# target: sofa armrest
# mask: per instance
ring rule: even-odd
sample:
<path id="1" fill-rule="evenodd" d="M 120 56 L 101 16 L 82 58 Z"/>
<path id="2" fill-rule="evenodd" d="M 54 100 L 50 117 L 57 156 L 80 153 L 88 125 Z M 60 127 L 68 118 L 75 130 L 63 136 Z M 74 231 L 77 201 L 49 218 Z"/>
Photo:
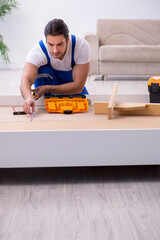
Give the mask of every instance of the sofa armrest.
<path id="1" fill-rule="evenodd" d="M 84 38 L 85 38 L 85 40 L 89 43 L 91 52 L 91 62 L 89 75 L 98 75 L 98 54 L 99 44 L 99 40 L 98 35 L 94 34 L 86 34 Z"/>

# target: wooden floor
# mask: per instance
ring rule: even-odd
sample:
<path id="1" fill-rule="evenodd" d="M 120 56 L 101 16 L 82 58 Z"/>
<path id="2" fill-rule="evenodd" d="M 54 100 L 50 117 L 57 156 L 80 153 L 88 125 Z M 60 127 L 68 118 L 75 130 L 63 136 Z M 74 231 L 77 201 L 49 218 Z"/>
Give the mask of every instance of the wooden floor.
<path id="1" fill-rule="evenodd" d="M 0 240 L 86 240 L 160 240 L 160 166 L 133 166 L 131 167 L 105 167 L 51 168 L 21 169 L 0 169 Z M 1 80 L 0 95 L 13 95 L 20 94 L 19 89 L 20 75 L 20 71 L 14 71 L 0 70 Z M 133 81 L 129 83 L 121 81 L 120 84 L 119 92 L 123 94 L 145 93 L 147 90 L 146 82 L 142 81 L 137 83 Z M 98 81 L 97 82 L 90 80 L 87 84 L 87 88 L 91 94 L 105 94 L 111 92 L 114 82 Z M 154 143 L 154 139 L 151 139 L 151 143 L 150 148 Z"/>
<path id="2" fill-rule="evenodd" d="M 0 169 L 0 240 L 26 240 L 30 239 L 37 240 L 65 240 L 107 240 L 139 240 L 143 239 L 148 240 L 160 240 L 160 166 L 141 166 L 137 167 L 133 167 L 118 167 L 54 168 L 24 169 Z"/>
<path id="3" fill-rule="evenodd" d="M 20 91 L 19 89 L 21 78 L 22 72 L 21 68 L 20 70 L 4 70 L 0 69 L 0 95 L 6 96 L 7 95 L 20 95 Z M 144 94 L 148 93 L 148 88 L 147 84 L 148 80 L 139 80 L 137 81 L 133 80 L 127 81 L 126 79 L 120 78 L 121 79 L 118 83 L 118 94 Z M 102 81 L 95 81 L 93 80 L 97 77 L 96 76 L 93 76 L 89 77 L 86 83 L 87 90 L 88 90 L 90 94 L 94 95 L 95 94 L 111 94 L 115 82 L 117 82 L 117 79 Z"/>

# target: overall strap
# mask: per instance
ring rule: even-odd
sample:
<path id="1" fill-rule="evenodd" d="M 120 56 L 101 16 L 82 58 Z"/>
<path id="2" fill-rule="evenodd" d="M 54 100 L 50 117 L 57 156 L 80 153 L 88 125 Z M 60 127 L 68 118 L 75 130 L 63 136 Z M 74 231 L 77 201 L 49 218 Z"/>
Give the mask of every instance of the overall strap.
<path id="1" fill-rule="evenodd" d="M 42 40 L 39 42 L 39 44 L 42 50 L 46 56 L 48 63 L 49 65 L 50 63 L 50 58 L 48 54 L 47 50 Z"/>
<path id="2" fill-rule="evenodd" d="M 73 68 L 75 64 L 74 57 L 74 51 L 76 42 L 76 38 L 75 35 L 71 35 L 72 39 L 72 47 L 71 60 L 71 67 Z"/>

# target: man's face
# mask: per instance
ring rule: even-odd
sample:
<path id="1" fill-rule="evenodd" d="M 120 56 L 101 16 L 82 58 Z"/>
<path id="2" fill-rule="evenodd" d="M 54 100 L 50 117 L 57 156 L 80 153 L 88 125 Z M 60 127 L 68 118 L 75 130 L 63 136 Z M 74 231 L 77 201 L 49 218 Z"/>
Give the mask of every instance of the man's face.
<path id="1" fill-rule="evenodd" d="M 69 40 L 69 36 L 66 42 L 66 40 L 64 36 L 65 35 L 56 35 L 58 36 L 47 35 L 46 39 L 47 45 L 51 54 L 54 58 L 62 60 L 65 54 L 67 49 L 67 45 Z"/>

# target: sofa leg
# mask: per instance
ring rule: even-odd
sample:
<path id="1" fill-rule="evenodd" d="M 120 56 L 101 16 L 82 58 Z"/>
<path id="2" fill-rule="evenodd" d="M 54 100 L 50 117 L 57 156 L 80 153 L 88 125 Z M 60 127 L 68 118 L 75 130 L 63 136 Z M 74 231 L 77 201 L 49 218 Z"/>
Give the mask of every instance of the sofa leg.
<path id="1" fill-rule="evenodd" d="M 106 81 L 108 76 L 107 75 L 103 75 L 104 77 L 105 82 Z"/>
<path id="2" fill-rule="evenodd" d="M 102 75 L 97 77 L 93 80 L 97 81 L 100 81 L 107 80 L 107 75 Z"/>

